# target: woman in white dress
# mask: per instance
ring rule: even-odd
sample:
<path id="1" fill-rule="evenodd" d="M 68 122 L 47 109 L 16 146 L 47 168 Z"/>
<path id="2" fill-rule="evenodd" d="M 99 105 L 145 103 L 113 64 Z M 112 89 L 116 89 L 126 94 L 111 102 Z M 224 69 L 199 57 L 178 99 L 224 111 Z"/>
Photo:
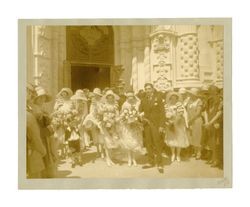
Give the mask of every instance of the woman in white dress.
<path id="1" fill-rule="evenodd" d="M 139 111 L 140 101 L 135 95 L 133 91 L 130 91 L 126 93 L 127 100 L 126 98 L 126 100 L 122 106 L 120 117 L 121 121 L 121 144 L 123 148 L 127 150 L 128 156 L 128 166 L 132 166 L 132 165 L 136 166 L 137 164 L 135 157 L 135 153 L 138 152 L 142 152 L 143 137 L 142 136 L 143 127 L 141 122 L 140 121 L 140 116 Z"/>
<path id="2" fill-rule="evenodd" d="M 72 117 L 72 113 L 73 107 L 72 101 L 70 99 L 73 94 L 72 90 L 68 88 L 64 88 L 57 94 L 57 98 L 54 107 L 54 111 L 52 114 L 52 124 L 55 132 L 54 135 L 57 141 L 57 147 L 62 158 L 65 158 L 67 155 L 67 143 L 66 141 L 70 134 L 68 129 L 68 125 L 67 120 Z"/>
<path id="3" fill-rule="evenodd" d="M 112 90 L 108 90 L 104 96 L 103 97 L 103 106 L 101 110 L 102 116 L 102 120 L 101 125 L 102 133 L 104 137 L 104 145 L 107 165 L 110 166 L 115 165 L 111 158 L 111 150 L 119 147 L 119 137 L 118 137 L 116 125 L 119 118 L 119 108 L 118 104 L 119 96 L 116 95 Z"/>
<path id="4" fill-rule="evenodd" d="M 101 98 L 102 98 L 102 94 L 100 89 L 99 88 L 95 88 L 92 93 L 93 95 L 91 101 L 89 113 L 86 117 L 83 123 L 84 128 L 90 131 L 93 141 L 93 142 L 96 147 L 97 151 L 97 155 L 98 157 L 101 156 L 101 158 L 104 158 L 104 149 L 103 144 L 104 146 L 104 140 L 102 132 L 101 124 L 102 118 L 102 106 L 103 104 Z"/>

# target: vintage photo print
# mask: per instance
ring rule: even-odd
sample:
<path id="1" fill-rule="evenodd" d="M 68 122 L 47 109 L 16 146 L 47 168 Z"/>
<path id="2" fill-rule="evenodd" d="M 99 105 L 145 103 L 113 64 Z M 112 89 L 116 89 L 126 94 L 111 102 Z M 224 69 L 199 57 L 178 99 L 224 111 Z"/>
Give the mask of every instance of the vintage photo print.
<path id="1" fill-rule="evenodd" d="M 210 18 L 212 19 L 136 19 L 48 20 L 19 20 L 19 189 L 73 189 L 134 188 L 217 188 L 232 187 L 231 82 L 231 19 Z"/>

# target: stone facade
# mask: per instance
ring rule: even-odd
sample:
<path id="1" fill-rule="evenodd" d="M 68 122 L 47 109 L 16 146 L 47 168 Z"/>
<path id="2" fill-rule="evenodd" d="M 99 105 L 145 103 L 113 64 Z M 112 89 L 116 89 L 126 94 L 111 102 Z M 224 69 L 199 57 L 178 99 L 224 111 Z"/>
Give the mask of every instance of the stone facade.
<path id="1" fill-rule="evenodd" d="M 111 76 L 111 84 L 123 83 L 127 86 L 132 85 L 135 91 L 143 88 L 145 82 L 152 82 L 158 90 L 168 90 L 169 88 L 190 87 L 198 87 L 205 83 L 210 83 L 215 82 L 219 87 L 223 87 L 224 56 L 223 27 L 218 25 L 214 26 L 208 25 L 166 25 L 144 26 L 97 26 L 91 29 L 89 25 L 81 28 L 73 34 L 76 35 L 75 48 L 71 47 L 66 40 L 66 32 L 71 27 L 61 26 L 29 26 L 27 29 L 27 81 L 42 85 L 54 96 L 63 86 L 70 86 L 70 68 L 73 61 L 81 61 L 81 63 L 96 64 L 104 64 L 109 66 L 112 71 Z M 109 47 L 103 46 L 109 41 Z M 74 53 L 78 54 L 75 56 L 69 56 Z M 70 32 L 75 31 L 74 26 Z M 83 44 L 83 40 L 88 42 Z M 85 48 L 87 44 L 90 48 Z M 79 59 L 73 57 L 79 57 Z"/>

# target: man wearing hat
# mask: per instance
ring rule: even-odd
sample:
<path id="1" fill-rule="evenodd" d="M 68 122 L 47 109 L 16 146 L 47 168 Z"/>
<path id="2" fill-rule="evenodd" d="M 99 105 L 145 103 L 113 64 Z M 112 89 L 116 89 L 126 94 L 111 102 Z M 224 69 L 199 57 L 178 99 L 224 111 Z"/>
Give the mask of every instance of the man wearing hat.
<path id="1" fill-rule="evenodd" d="M 45 169 L 43 172 L 43 177 L 46 178 L 50 178 L 55 177 L 56 170 L 56 166 L 57 152 L 55 146 L 55 142 L 54 138 L 50 138 L 53 133 L 53 129 L 51 125 L 51 119 L 49 114 L 45 109 L 45 104 L 51 101 L 51 97 L 43 87 L 39 86 L 38 85 L 35 89 L 36 93 L 36 97 L 34 99 L 34 114 L 39 125 L 41 138 L 44 145 L 46 149 L 46 156 L 44 157 Z"/>
<path id="2" fill-rule="evenodd" d="M 31 104 L 33 100 L 35 94 L 35 90 L 33 85 L 28 83 L 26 88 L 27 92 L 26 116 L 26 128 L 27 148 L 26 153 L 27 161 L 26 165 L 27 173 L 28 178 L 41 178 L 42 176 L 42 172 L 45 168 L 43 158 L 46 154 L 46 150 L 42 142 L 40 135 L 40 129 L 36 119 L 33 113 L 32 107 Z"/>
<path id="3" fill-rule="evenodd" d="M 222 98 L 219 94 L 219 90 L 216 86 L 212 85 L 209 88 L 208 92 L 209 96 L 208 103 L 208 121 L 205 125 L 205 126 L 208 131 L 209 139 L 208 146 L 211 151 L 211 156 L 207 163 L 212 165 L 210 166 L 215 167 L 222 167 L 223 159 L 223 102 Z"/>
<path id="4" fill-rule="evenodd" d="M 145 90 L 145 96 L 142 98 L 140 107 L 140 111 L 145 113 L 144 114 L 144 141 L 146 149 L 147 149 L 149 165 L 147 165 L 143 166 L 143 169 L 151 168 L 157 166 L 159 172 L 162 173 L 164 172 L 163 164 L 162 159 L 162 147 L 163 149 L 160 133 L 164 124 L 164 108 L 162 100 L 155 90 L 152 84 L 147 82 L 144 86 Z"/>

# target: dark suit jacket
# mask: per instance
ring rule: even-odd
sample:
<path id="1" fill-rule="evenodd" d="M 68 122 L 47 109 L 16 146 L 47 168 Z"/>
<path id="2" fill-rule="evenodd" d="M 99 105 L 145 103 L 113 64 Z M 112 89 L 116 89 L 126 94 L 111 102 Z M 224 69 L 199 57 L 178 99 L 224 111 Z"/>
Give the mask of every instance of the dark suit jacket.
<path id="1" fill-rule="evenodd" d="M 143 98 L 142 98 L 140 107 L 140 111 L 143 112 L 144 112 L 144 117 L 149 120 L 151 124 L 152 124 L 156 127 L 163 127 L 165 123 L 165 113 L 163 100 L 159 93 L 155 92 L 154 92 L 153 96 L 149 99 L 146 94 Z"/>
<path id="2" fill-rule="evenodd" d="M 46 150 L 41 139 L 40 134 L 40 129 L 35 117 L 34 116 L 31 112 L 27 111 L 26 113 L 27 125 L 27 145 L 28 149 L 27 152 L 28 154 L 30 150 L 30 154 L 27 155 L 27 169 L 29 173 L 34 173 L 41 172 L 45 167 L 44 163 L 43 158 L 46 154 Z"/>

